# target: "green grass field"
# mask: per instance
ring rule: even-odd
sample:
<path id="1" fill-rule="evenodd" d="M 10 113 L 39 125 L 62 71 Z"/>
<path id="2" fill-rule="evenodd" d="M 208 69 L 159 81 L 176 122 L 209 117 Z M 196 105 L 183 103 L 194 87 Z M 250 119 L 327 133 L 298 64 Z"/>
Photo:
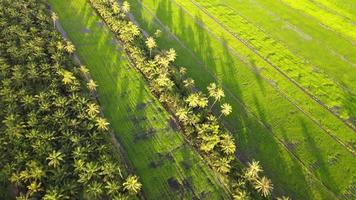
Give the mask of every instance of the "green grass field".
<path id="1" fill-rule="evenodd" d="M 224 124 L 237 135 L 239 157 L 243 160 L 253 158 L 260 160 L 268 176 L 272 178 L 276 193 L 289 195 L 294 199 L 351 199 L 355 196 L 348 195 L 356 180 L 355 144 L 356 138 L 355 131 L 336 115 L 331 108 L 335 105 L 344 107 L 350 116 L 354 116 L 354 103 L 351 97 L 354 89 L 354 74 L 355 50 L 350 33 L 337 33 L 338 27 L 330 30 L 319 24 L 318 19 L 304 13 L 295 12 L 290 6 L 272 1 L 253 1 L 177 0 L 129 0 L 132 6 L 132 12 L 142 28 L 152 34 L 158 28 L 164 31 L 158 42 L 160 47 L 176 49 L 178 56 L 177 65 L 188 67 L 188 74 L 195 79 L 198 86 L 203 89 L 214 80 L 221 82 L 228 94 L 227 100 L 232 103 L 235 112 Z M 305 83 L 313 83 L 309 94 L 305 92 L 304 79 Z M 325 97 L 320 103 L 311 98 L 316 95 Z M 282 74 L 274 66 L 283 67 L 287 73 Z M 319 71 L 315 72 L 313 66 L 319 67 Z M 326 87 L 317 87 L 317 82 Z M 319 47 L 325 43 L 328 48 Z M 349 12 L 339 6 L 336 8 Z M 295 79 L 299 86 L 290 79 Z M 349 34 L 346 38 L 342 34 Z M 338 57 L 332 54 L 343 55 Z"/>
<path id="2" fill-rule="evenodd" d="M 92 77 L 99 85 L 98 90 L 99 99 L 104 112 L 124 149 L 131 164 L 143 184 L 143 194 L 149 199 L 185 199 L 202 198 L 207 195 L 211 199 L 228 199 L 229 197 L 221 187 L 210 169 L 204 163 L 195 151 L 185 143 L 180 133 L 170 119 L 170 116 L 152 95 L 146 86 L 140 74 L 129 65 L 125 55 L 115 41 L 111 32 L 107 29 L 86 0 L 67 1 L 59 0 L 49 0 L 50 4 L 58 15 L 61 23 L 70 38 L 77 48 L 77 53 L 82 61 L 90 70 Z"/>

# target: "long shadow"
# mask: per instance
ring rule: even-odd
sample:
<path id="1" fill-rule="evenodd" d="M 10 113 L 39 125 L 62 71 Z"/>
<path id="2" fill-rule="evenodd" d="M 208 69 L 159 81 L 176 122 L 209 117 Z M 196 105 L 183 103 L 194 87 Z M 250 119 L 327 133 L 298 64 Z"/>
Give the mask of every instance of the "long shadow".
<path id="1" fill-rule="evenodd" d="M 311 166 L 313 171 L 319 172 L 319 173 L 324 175 L 318 177 L 324 182 L 328 183 L 328 185 L 333 185 L 336 187 L 337 191 L 333 191 L 337 193 L 335 194 L 340 194 L 342 190 L 342 189 L 338 187 L 338 184 L 336 184 L 334 179 L 331 175 L 327 167 L 326 166 L 331 164 L 325 162 L 321 154 L 320 150 L 317 146 L 314 140 L 314 138 L 310 137 L 310 133 L 306 124 L 303 119 L 300 119 L 300 122 L 302 130 L 301 131 L 305 138 L 306 138 L 304 142 L 311 153 L 312 151 L 315 161 Z"/>

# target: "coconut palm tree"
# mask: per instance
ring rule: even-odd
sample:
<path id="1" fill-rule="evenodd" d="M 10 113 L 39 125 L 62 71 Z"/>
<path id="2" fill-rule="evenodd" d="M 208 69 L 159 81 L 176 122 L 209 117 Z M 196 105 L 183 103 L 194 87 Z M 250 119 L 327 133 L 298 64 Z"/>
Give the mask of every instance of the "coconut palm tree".
<path id="1" fill-rule="evenodd" d="M 65 49 L 65 45 L 60 41 L 58 41 L 56 45 L 56 47 L 59 51 L 63 51 L 61 50 Z"/>
<path id="2" fill-rule="evenodd" d="M 219 117 L 219 119 L 222 115 L 227 116 L 231 114 L 232 110 L 232 108 L 230 104 L 226 103 L 224 103 L 221 107 L 221 113 Z"/>
<path id="3" fill-rule="evenodd" d="M 130 4 L 126 1 L 124 1 L 121 8 L 124 14 L 127 14 L 130 10 Z"/>
<path id="4" fill-rule="evenodd" d="M 65 47 L 64 48 L 67 52 L 67 53 L 71 54 L 74 53 L 75 49 L 75 46 L 69 41 L 67 41 Z"/>
<path id="5" fill-rule="evenodd" d="M 140 190 L 142 186 L 142 184 L 138 181 L 138 177 L 135 175 L 130 175 L 123 184 L 125 191 L 126 189 L 129 193 L 133 194 L 137 194 Z"/>
<path id="6" fill-rule="evenodd" d="M 120 185 L 117 185 L 119 184 L 115 181 L 107 181 L 105 186 L 104 186 L 107 192 L 107 194 L 112 195 L 114 195 L 118 193 L 120 189 Z"/>
<path id="7" fill-rule="evenodd" d="M 182 76 L 186 75 L 187 71 L 188 70 L 184 67 L 180 67 L 179 70 L 179 74 Z"/>
<path id="8" fill-rule="evenodd" d="M 223 88 L 217 87 L 218 86 L 214 83 L 212 83 L 206 88 L 208 89 L 209 97 L 211 97 L 215 99 L 213 103 L 209 109 L 210 110 L 212 109 L 216 102 L 220 101 L 221 99 L 221 98 L 225 97 L 225 94 L 223 90 L 221 89 Z"/>
<path id="9" fill-rule="evenodd" d="M 28 191 L 28 195 L 31 196 L 38 192 L 42 191 L 44 189 L 42 188 L 41 187 L 41 183 L 36 181 L 31 182 L 27 187 Z"/>
<path id="10" fill-rule="evenodd" d="M 263 177 L 259 180 L 256 180 L 254 186 L 257 191 L 264 197 L 266 197 L 270 195 L 273 189 L 273 185 L 270 179 L 266 178 L 267 177 Z"/>
<path id="11" fill-rule="evenodd" d="M 167 52 L 166 56 L 168 60 L 168 61 L 173 62 L 176 58 L 176 51 L 172 48 L 170 48 Z"/>
<path id="12" fill-rule="evenodd" d="M 81 159 L 86 159 L 87 156 L 86 155 L 84 152 L 84 151 L 82 147 L 77 147 L 75 151 L 74 153 L 73 151 L 74 159 L 75 157 L 74 164 L 74 169 L 75 167 L 74 171 L 77 173 L 84 172 L 85 170 L 85 165 L 86 163 Z"/>
<path id="13" fill-rule="evenodd" d="M 194 108 L 196 107 L 205 108 L 208 104 L 208 99 L 200 92 L 196 93 L 194 93 L 188 96 L 186 100 L 186 101 L 190 107 Z"/>
<path id="14" fill-rule="evenodd" d="M 262 172 L 263 170 L 259 163 L 259 161 L 257 161 L 253 160 L 252 162 L 248 162 L 248 166 L 246 170 L 245 175 L 247 178 L 247 179 L 251 181 L 259 177 L 259 172 Z"/>
<path id="15" fill-rule="evenodd" d="M 231 167 L 229 163 L 230 163 L 230 160 L 227 158 L 224 157 L 219 159 L 214 162 L 214 166 L 218 172 L 223 173 L 221 174 L 226 174 L 230 172 L 230 169 Z"/>
<path id="16" fill-rule="evenodd" d="M 170 62 L 168 58 L 169 57 L 163 57 L 159 55 L 156 55 L 155 57 L 155 61 L 156 61 L 158 65 L 163 67 L 166 68 L 169 66 L 169 62 Z"/>
<path id="17" fill-rule="evenodd" d="M 107 131 L 108 129 L 109 124 L 105 118 L 97 117 L 96 122 L 96 126 L 97 126 L 99 130 Z"/>
<path id="18" fill-rule="evenodd" d="M 223 152 L 227 155 L 231 155 L 235 153 L 236 149 L 235 142 L 234 144 L 234 139 L 228 134 L 224 134 L 223 136 L 222 134 L 222 139 L 220 141 L 220 146 Z"/>
<path id="19" fill-rule="evenodd" d="M 233 195 L 233 199 L 236 200 L 249 200 L 251 199 L 245 190 L 239 190 Z"/>
<path id="20" fill-rule="evenodd" d="M 162 31 L 159 29 L 157 29 L 154 34 L 155 38 L 159 38 L 161 35 Z"/>
<path id="21" fill-rule="evenodd" d="M 56 22 L 58 19 L 58 17 L 56 13 L 54 12 L 52 12 L 51 17 L 53 21 L 53 25 L 55 29 Z"/>
<path id="22" fill-rule="evenodd" d="M 112 4 L 112 9 L 114 14 L 117 15 L 120 13 L 120 6 L 119 5 L 115 0 Z"/>
<path id="23" fill-rule="evenodd" d="M 62 82 L 66 85 L 72 84 L 76 79 L 72 72 L 65 70 L 61 70 L 63 71 L 59 73 L 63 76 Z"/>
<path id="24" fill-rule="evenodd" d="M 200 96 L 198 104 L 200 108 L 206 108 L 208 105 L 208 98 L 204 96 Z"/>
<path id="25" fill-rule="evenodd" d="M 179 108 L 176 113 L 176 115 L 181 122 L 186 123 L 189 119 L 189 117 L 188 117 L 191 112 L 189 109 L 185 108 Z"/>
<path id="26" fill-rule="evenodd" d="M 202 139 L 202 144 L 200 145 L 200 149 L 205 152 L 209 152 L 213 150 L 215 146 L 219 143 L 220 139 L 218 135 L 209 135 L 207 136 L 203 136 Z"/>
<path id="27" fill-rule="evenodd" d="M 79 67 L 79 71 L 85 76 L 89 73 L 89 70 L 86 66 L 82 65 Z"/>
<path id="28" fill-rule="evenodd" d="M 93 182 L 89 184 L 85 190 L 85 191 L 89 197 L 93 198 L 97 198 L 101 196 L 103 192 L 102 185 L 103 184 L 96 181 L 93 181 Z"/>
<path id="29" fill-rule="evenodd" d="M 43 200 L 59 200 L 64 198 L 64 195 L 59 192 L 58 190 L 54 189 L 50 189 L 50 191 L 49 189 L 43 197 Z"/>
<path id="30" fill-rule="evenodd" d="M 146 43 L 147 49 L 148 47 L 150 54 L 150 58 L 152 55 L 152 49 L 156 48 L 157 46 L 157 45 L 153 37 L 148 37 L 145 43 Z"/>
<path id="31" fill-rule="evenodd" d="M 156 78 L 155 82 L 158 87 L 157 86 L 158 91 L 171 90 L 174 85 L 173 81 L 169 78 L 167 74 L 161 74 Z"/>
<path id="32" fill-rule="evenodd" d="M 187 78 L 189 79 L 185 79 L 183 82 L 184 86 L 185 87 L 189 89 L 192 89 L 195 85 L 195 81 L 191 78 Z"/>
<path id="33" fill-rule="evenodd" d="M 98 85 L 91 79 L 90 79 L 87 84 L 88 89 L 92 92 L 96 91 L 96 89 Z"/>
<path id="34" fill-rule="evenodd" d="M 89 116 L 94 117 L 96 117 L 97 114 L 99 114 L 100 110 L 99 111 L 100 107 L 95 103 L 89 103 L 88 105 L 88 109 L 87 107 L 86 112 L 87 112 Z"/>
<path id="35" fill-rule="evenodd" d="M 188 103 L 189 107 L 194 108 L 198 106 L 199 99 L 199 95 L 196 93 L 192 93 L 194 94 L 190 94 L 185 101 Z"/>
<path id="36" fill-rule="evenodd" d="M 102 166 L 101 167 L 101 172 L 99 174 L 105 177 L 106 180 L 111 179 L 113 179 L 117 173 L 122 177 L 121 170 L 119 166 L 112 162 L 104 162 L 106 163 Z"/>
<path id="37" fill-rule="evenodd" d="M 56 168 L 59 166 L 61 161 L 63 161 L 64 155 L 59 151 L 57 151 L 53 150 L 46 159 L 47 160 L 49 160 L 48 165 L 53 167 Z"/>

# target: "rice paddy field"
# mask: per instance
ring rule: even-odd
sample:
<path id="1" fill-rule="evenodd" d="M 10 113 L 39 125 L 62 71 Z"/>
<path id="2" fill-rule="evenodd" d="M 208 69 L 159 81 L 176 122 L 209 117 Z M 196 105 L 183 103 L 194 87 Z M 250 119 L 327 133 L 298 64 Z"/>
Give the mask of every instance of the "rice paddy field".
<path id="1" fill-rule="evenodd" d="M 252 158 L 260 160 L 266 171 L 273 181 L 278 192 L 291 194 L 296 199 L 352 199 L 355 185 L 355 144 L 356 138 L 353 117 L 355 113 L 354 87 L 355 79 L 355 46 L 353 12 L 344 8 L 342 3 L 327 1 L 314 2 L 308 1 L 263 1 L 173 0 L 148 1 L 130 0 L 133 14 L 143 29 L 153 34 L 156 29 L 164 30 L 164 36 L 157 41 L 163 47 L 174 47 L 177 51 L 179 65 L 187 67 L 189 73 L 201 88 L 215 80 L 219 81 L 228 93 L 228 97 L 236 111 L 225 123 L 236 135 L 239 156 L 242 160 Z M 336 9 L 347 15 L 336 14 Z M 348 1 L 352 8 L 356 5 Z"/>
<path id="2" fill-rule="evenodd" d="M 0 199 L 146 199 L 159 200 L 182 199 L 203 200 L 240 199 L 273 200 L 356 200 L 356 1 L 349 0 L 113 0 L 21 0 L 13 3 L 9 0 L 0 0 L 0 14 L 0 35 L 5 39 L 0 38 L 0 108 L 0 145 L 0 163 Z"/>

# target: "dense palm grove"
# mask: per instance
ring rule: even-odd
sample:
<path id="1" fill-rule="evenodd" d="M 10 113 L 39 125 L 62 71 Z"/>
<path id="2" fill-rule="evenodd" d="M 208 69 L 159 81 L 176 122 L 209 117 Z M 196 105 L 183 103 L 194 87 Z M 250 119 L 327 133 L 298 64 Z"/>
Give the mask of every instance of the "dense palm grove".
<path id="1" fill-rule="evenodd" d="M 145 77 L 152 91 L 159 99 L 175 116 L 180 123 L 186 138 L 192 145 L 196 147 L 207 162 L 217 173 L 233 194 L 234 199 L 271 198 L 271 194 L 273 186 L 270 180 L 264 176 L 261 176 L 262 169 L 258 161 L 249 162 L 247 167 L 243 166 L 235 157 L 236 145 L 231 133 L 219 125 L 219 119 L 223 116 L 227 116 L 231 114 L 233 108 L 227 103 L 223 103 L 220 107 L 220 113 L 216 114 L 214 111 L 217 103 L 221 101 L 225 95 L 223 89 L 214 83 L 210 84 L 207 88 L 207 95 L 197 89 L 194 84 L 194 80 L 186 76 L 186 69 L 183 67 L 177 67 L 173 64 L 177 56 L 174 49 L 164 50 L 163 51 L 158 48 L 155 40 L 159 38 L 161 31 L 159 30 L 151 37 L 143 33 L 139 30 L 138 26 L 133 23 L 128 15 L 131 6 L 125 1 L 120 5 L 116 0 L 90 0 L 90 2 L 113 32 L 115 33 L 122 44 L 132 63 Z M 287 197 L 281 197 L 280 199 L 290 199 Z"/>
<path id="2" fill-rule="evenodd" d="M 100 108 L 95 98 L 96 83 L 90 77 L 88 70 L 83 66 L 79 67 L 72 61 L 71 56 L 75 49 L 71 42 L 64 40 L 56 30 L 53 23 L 56 19 L 55 13 L 51 16 L 49 8 L 44 0 L 0 0 L 0 150 L 0 199 L 10 198 L 6 193 L 12 194 L 18 199 L 113 199 L 124 199 L 139 192 L 141 185 L 135 175 L 128 175 L 124 162 L 118 151 L 112 144 L 108 122 L 100 114 Z"/>

